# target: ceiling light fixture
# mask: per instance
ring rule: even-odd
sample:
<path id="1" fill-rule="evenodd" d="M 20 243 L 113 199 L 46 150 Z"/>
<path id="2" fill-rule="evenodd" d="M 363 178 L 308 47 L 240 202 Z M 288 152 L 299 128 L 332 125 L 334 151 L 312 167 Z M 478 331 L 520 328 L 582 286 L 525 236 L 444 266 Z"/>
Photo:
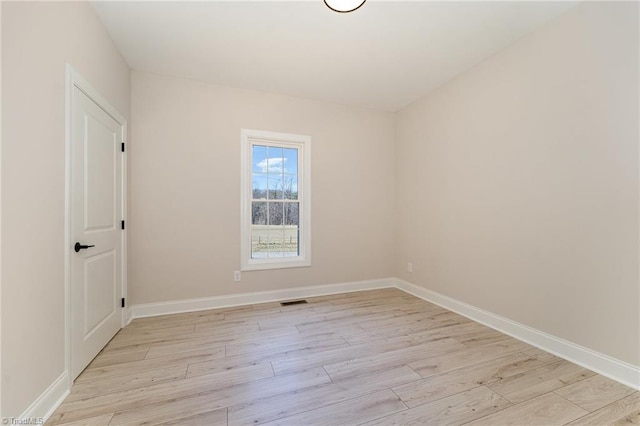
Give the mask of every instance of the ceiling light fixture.
<path id="1" fill-rule="evenodd" d="M 324 4 L 332 10 L 339 13 L 347 13 L 355 11 L 359 8 L 364 4 L 366 0 L 324 0 Z"/>

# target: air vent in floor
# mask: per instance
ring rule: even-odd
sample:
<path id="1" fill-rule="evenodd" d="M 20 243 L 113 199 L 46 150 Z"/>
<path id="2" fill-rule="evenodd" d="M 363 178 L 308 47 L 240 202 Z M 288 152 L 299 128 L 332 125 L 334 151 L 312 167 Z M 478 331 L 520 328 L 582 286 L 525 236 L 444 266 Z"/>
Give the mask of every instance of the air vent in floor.
<path id="1" fill-rule="evenodd" d="M 295 301 L 280 302 L 281 306 L 287 306 L 301 304 L 305 304 L 309 303 L 305 300 L 293 300 Z"/>

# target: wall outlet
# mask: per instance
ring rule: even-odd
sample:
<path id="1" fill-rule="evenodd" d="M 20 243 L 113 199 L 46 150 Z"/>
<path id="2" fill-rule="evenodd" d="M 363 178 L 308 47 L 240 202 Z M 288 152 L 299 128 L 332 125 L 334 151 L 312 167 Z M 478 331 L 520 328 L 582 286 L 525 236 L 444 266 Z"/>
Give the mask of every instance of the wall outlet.
<path id="1" fill-rule="evenodd" d="M 233 278 L 233 280 L 237 282 L 237 281 L 241 281 L 241 271 L 234 271 Z"/>
<path id="2" fill-rule="evenodd" d="M 413 266 L 412 262 L 408 262 L 407 265 L 407 271 L 410 273 L 414 272 L 413 271 Z"/>

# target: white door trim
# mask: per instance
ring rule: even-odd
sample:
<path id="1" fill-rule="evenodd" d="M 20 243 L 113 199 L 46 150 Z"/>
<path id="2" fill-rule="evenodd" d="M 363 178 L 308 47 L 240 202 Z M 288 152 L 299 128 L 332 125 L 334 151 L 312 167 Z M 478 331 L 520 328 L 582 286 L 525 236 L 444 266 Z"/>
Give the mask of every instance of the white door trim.
<path id="1" fill-rule="evenodd" d="M 72 230 L 71 216 L 72 208 L 72 151 L 73 147 L 72 140 L 73 94 L 74 87 L 79 89 L 117 122 L 122 127 L 123 143 L 127 143 L 127 121 L 108 101 L 68 63 L 65 66 L 65 200 L 65 213 L 64 264 L 65 319 L 65 371 L 67 375 L 69 388 L 73 385 L 70 372 L 71 366 L 71 266 Z M 121 190 L 122 200 L 122 209 L 121 216 L 126 223 L 127 203 L 127 158 L 125 149 L 123 153 L 121 170 L 122 176 L 122 186 Z M 127 227 L 123 230 L 121 251 L 122 257 L 122 297 L 127 297 Z M 129 307 L 122 310 L 121 327 L 127 323 Z"/>

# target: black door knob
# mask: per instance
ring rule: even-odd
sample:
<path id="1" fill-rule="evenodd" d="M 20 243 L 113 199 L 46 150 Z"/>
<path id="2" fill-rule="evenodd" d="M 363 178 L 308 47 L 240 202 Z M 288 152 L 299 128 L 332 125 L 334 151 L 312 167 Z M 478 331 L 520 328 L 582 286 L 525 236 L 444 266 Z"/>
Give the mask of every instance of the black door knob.
<path id="1" fill-rule="evenodd" d="M 76 242 L 74 248 L 74 249 L 76 253 L 80 251 L 80 250 L 87 249 L 93 247 L 95 247 L 95 245 L 83 245 L 78 242 Z"/>

